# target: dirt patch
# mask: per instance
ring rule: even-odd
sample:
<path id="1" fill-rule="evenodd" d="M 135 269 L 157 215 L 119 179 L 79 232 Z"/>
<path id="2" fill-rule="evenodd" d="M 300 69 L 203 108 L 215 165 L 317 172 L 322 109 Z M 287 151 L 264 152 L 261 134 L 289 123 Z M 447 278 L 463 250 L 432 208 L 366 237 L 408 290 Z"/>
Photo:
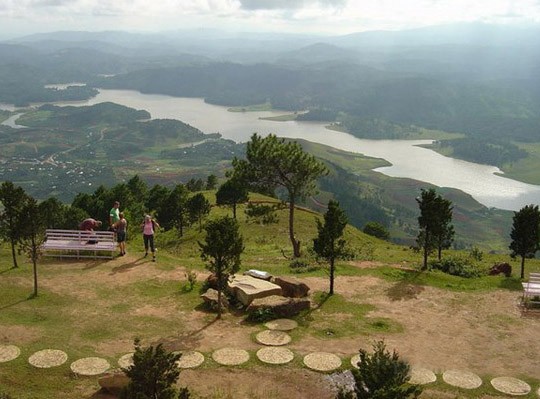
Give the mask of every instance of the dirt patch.
<path id="1" fill-rule="evenodd" d="M 252 368 L 250 370 L 229 368 L 205 370 L 203 369 L 183 371 L 180 376 L 180 384 L 186 386 L 203 397 L 224 397 L 263 399 L 279 399 L 283 398 L 294 399 L 303 399 L 307 398 L 328 399 L 335 398 L 334 394 L 323 380 L 323 375 L 306 370 L 298 370 L 283 366 Z"/>
<path id="2" fill-rule="evenodd" d="M 42 337 L 42 333 L 39 328 L 34 327 L 26 326 L 0 325 L 0 343 L 9 344 L 15 342 L 19 345 L 22 346 L 26 344 L 30 344 L 38 341 Z"/>

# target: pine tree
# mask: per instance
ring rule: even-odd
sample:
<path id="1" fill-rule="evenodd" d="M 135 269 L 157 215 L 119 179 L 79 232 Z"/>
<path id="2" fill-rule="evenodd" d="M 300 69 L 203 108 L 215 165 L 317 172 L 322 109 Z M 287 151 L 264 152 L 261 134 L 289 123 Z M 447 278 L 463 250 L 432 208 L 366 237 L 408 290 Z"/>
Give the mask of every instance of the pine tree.
<path id="1" fill-rule="evenodd" d="M 521 208 L 518 212 L 514 212 L 512 230 L 510 234 L 512 241 L 509 247 L 512 250 L 511 257 L 521 256 L 521 279 L 524 279 L 525 258 L 532 258 L 540 248 L 540 214 L 539 207 L 531 204 Z"/>
<path id="2" fill-rule="evenodd" d="M 297 142 L 287 142 L 271 134 L 264 138 L 254 133 L 247 145 L 245 160 L 233 159 L 233 165 L 234 169 L 232 177 L 246 182 L 256 191 L 266 193 L 274 193 L 277 188 L 283 188 L 286 192 L 289 205 L 289 237 L 292 244 L 294 257 L 300 257 L 300 242 L 296 237 L 294 231 L 294 213 L 296 202 L 304 199 L 315 190 L 315 182 L 320 177 L 328 174 L 328 169 L 313 156 L 305 152 Z"/>
<path id="3" fill-rule="evenodd" d="M 337 201 L 330 200 L 328 204 L 328 209 L 324 216 L 324 225 L 320 220 L 316 220 L 318 232 L 318 237 L 313 240 L 313 248 L 318 258 L 322 258 L 329 263 L 329 274 L 330 280 L 329 295 L 333 295 L 334 291 L 335 265 L 335 261 L 339 259 L 348 259 L 352 258 L 352 252 L 346 248 L 346 241 L 342 238 L 344 230 L 348 222 L 346 214 L 339 206 Z"/>
<path id="4" fill-rule="evenodd" d="M 206 236 L 204 244 L 199 242 L 202 260 L 207 261 L 206 268 L 215 275 L 217 280 L 218 302 L 218 318 L 221 318 L 221 300 L 222 292 L 226 287 L 229 276 L 237 272 L 241 263 L 240 257 L 244 249 L 242 236 L 239 233 L 239 226 L 235 219 L 228 217 L 223 217 L 218 219 L 209 221 L 206 225 Z"/>

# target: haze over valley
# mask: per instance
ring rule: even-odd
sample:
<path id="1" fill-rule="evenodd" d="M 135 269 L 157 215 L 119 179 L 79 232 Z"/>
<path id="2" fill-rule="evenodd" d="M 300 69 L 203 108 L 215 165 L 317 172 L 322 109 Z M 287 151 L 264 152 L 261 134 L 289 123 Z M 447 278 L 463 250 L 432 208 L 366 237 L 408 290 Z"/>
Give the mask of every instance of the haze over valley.
<path id="1" fill-rule="evenodd" d="M 53 194 L 68 202 L 79 192 L 91 192 L 101 184 L 111 185 L 138 173 L 150 182 L 168 183 L 214 173 L 222 179 L 232 157 L 243 154 L 243 144 L 255 132 L 311 141 L 388 161 L 374 161 L 362 171 L 336 165 L 349 173 L 346 178 L 355 188 L 339 194 L 348 211 L 356 213 L 357 227 L 373 218 L 396 230 L 396 235 L 407 237 L 414 220 L 411 214 L 419 188 L 433 184 L 449 191 L 464 190 L 455 208 L 494 213 L 508 221 L 509 211 L 540 200 L 540 79 L 536 73 L 540 64 L 539 25 L 505 25 L 473 22 L 443 25 L 396 31 L 372 31 L 338 35 L 314 35 L 309 33 L 237 32 L 217 30 L 181 30 L 158 33 L 60 31 L 17 37 L 0 43 L 0 129 L 2 141 L 0 178 L 16 182 L 41 199 Z M 365 173 L 377 176 L 371 169 L 387 174 L 399 185 L 409 185 L 404 178 L 417 180 L 409 192 L 408 211 L 393 210 L 396 198 L 380 181 L 368 189 L 363 182 Z M 151 136 L 158 133 L 151 126 L 173 126 L 159 118 L 175 119 L 203 133 L 220 135 L 187 138 L 173 134 L 166 139 Z M 42 103 L 80 106 L 80 112 L 67 106 L 66 111 Z M 465 226 L 462 241 L 464 246 L 473 230 Z M 500 248 L 507 232 L 502 230 L 494 247 Z M 477 223 L 476 216 L 467 215 L 464 224 Z M 207 154 L 204 158 L 189 158 L 190 152 Z M 135 122 L 152 117 L 154 124 Z M 112 106 L 115 102 L 133 110 Z M 430 149 L 414 148 L 411 142 Z M 141 133 L 146 140 L 134 138 Z"/>

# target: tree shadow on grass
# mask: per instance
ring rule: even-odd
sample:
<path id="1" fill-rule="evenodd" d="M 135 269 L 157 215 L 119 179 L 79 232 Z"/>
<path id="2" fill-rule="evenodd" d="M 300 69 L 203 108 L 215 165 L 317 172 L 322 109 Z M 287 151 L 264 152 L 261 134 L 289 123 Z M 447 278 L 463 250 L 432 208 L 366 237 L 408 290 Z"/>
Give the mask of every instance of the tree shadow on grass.
<path id="1" fill-rule="evenodd" d="M 403 280 L 403 281 L 398 282 L 391 287 L 386 290 L 386 294 L 391 301 L 396 301 L 417 299 L 418 295 L 425 290 L 424 286 L 412 283 L 408 281 Z"/>
<path id="2" fill-rule="evenodd" d="M 163 344 L 164 348 L 170 351 L 192 350 L 198 346 L 202 338 L 202 333 L 208 328 L 214 324 L 218 319 L 216 317 L 198 329 L 197 330 L 189 331 L 185 332 L 173 337 L 163 338 L 157 341 L 157 344 Z"/>
<path id="3" fill-rule="evenodd" d="M 148 261 L 145 261 L 145 256 L 138 258 L 131 262 L 122 264 L 122 265 L 117 266 L 112 269 L 110 275 L 114 275 L 114 274 L 126 272 L 132 269 L 145 263 L 148 263 Z"/>
<path id="4" fill-rule="evenodd" d="M 13 307 L 17 305 L 25 302 L 34 298 L 33 296 L 30 296 L 28 297 L 6 305 L 0 306 L 0 311 Z"/>

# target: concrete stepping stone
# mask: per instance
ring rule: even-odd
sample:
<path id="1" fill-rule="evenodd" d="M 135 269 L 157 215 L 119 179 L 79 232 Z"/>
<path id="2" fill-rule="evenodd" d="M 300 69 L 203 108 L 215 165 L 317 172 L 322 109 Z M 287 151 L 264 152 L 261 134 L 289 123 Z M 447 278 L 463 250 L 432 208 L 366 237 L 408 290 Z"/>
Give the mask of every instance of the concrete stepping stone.
<path id="1" fill-rule="evenodd" d="M 271 330 L 290 331 L 298 327 L 298 323 L 295 320 L 282 318 L 283 319 L 278 319 L 270 321 L 264 324 L 267 328 Z"/>
<path id="2" fill-rule="evenodd" d="M 409 383 L 412 384 L 425 385 L 436 381 L 437 378 L 434 372 L 428 369 L 420 367 L 412 367 L 410 377 Z"/>
<path id="3" fill-rule="evenodd" d="M 315 352 L 305 356 L 303 360 L 304 364 L 309 368 L 313 370 L 325 372 L 334 370 L 340 368 L 342 363 L 341 360 L 337 355 L 325 352 Z"/>
<path id="4" fill-rule="evenodd" d="M 76 374 L 84 376 L 93 376 L 102 374 L 106 372 L 110 367 L 109 362 L 105 359 L 97 357 L 89 357 L 85 358 L 82 358 L 74 362 L 70 366 L 71 370 Z"/>
<path id="5" fill-rule="evenodd" d="M 527 395 L 531 390 L 530 385 L 523 381 L 516 378 L 508 377 L 498 377 L 491 380 L 491 385 L 498 391 L 509 395 L 513 395 L 517 396 L 522 395 Z"/>
<path id="6" fill-rule="evenodd" d="M 358 364 L 360 361 L 360 356 L 359 354 L 355 354 L 350 360 L 351 365 L 355 368 L 358 369 Z"/>
<path id="7" fill-rule="evenodd" d="M 0 363 L 2 363 L 10 361 L 15 359 L 20 356 L 21 351 L 20 350 L 17 346 L 13 345 L 0 345 Z"/>
<path id="8" fill-rule="evenodd" d="M 275 347 L 267 347 L 259 349 L 256 353 L 257 358 L 265 363 L 278 365 L 288 363 L 294 359 L 294 353 L 287 348 Z"/>
<path id="9" fill-rule="evenodd" d="M 35 367 L 40 368 L 49 368 L 59 366 L 63 364 L 67 361 L 68 357 L 66 353 L 60 350 L 50 349 L 45 349 L 35 353 L 29 357 L 28 362 Z"/>
<path id="10" fill-rule="evenodd" d="M 124 368 L 126 369 L 133 365 L 134 364 L 133 359 L 134 352 L 123 355 L 118 361 L 118 365 L 122 368 Z"/>
<path id="11" fill-rule="evenodd" d="M 243 364 L 249 360 L 249 353 L 245 350 L 241 349 L 229 348 L 223 348 L 217 350 L 213 352 L 212 356 L 213 360 L 222 365 L 233 366 Z"/>
<path id="12" fill-rule="evenodd" d="M 283 331 L 275 330 L 267 330 L 261 332 L 256 335 L 256 341 L 262 345 L 273 346 L 280 346 L 288 344 L 291 340 L 290 335 Z"/>
<path id="13" fill-rule="evenodd" d="M 481 386 L 482 382 L 481 378 L 477 375 L 471 372 L 458 370 L 448 370 L 443 373 L 443 380 L 448 384 L 457 387 L 465 389 L 475 389 Z"/>
<path id="14" fill-rule="evenodd" d="M 187 351 L 181 353 L 181 358 L 176 363 L 179 368 L 186 369 L 191 368 L 195 368 L 199 366 L 203 363 L 205 359 L 203 354 L 199 352 L 195 351 Z"/>

